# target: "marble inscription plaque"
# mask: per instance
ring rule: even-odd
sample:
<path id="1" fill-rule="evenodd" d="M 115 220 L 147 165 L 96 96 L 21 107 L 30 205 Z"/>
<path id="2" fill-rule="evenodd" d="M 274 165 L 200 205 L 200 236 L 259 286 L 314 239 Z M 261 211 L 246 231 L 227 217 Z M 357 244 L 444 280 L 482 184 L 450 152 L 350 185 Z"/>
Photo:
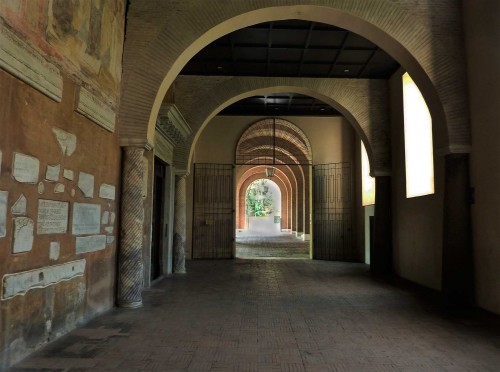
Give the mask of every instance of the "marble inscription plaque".
<path id="1" fill-rule="evenodd" d="M 54 193 L 63 193 L 65 190 L 65 185 L 60 183 L 57 183 L 54 188 Z"/>
<path id="2" fill-rule="evenodd" d="M 63 177 L 66 179 L 73 181 L 74 179 L 74 171 L 69 169 L 64 169 L 63 172 Z"/>
<path id="3" fill-rule="evenodd" d="M 47 168 L 45 178 L 46 180 L 55 182 L 59 180 L 60 171 L 61 167 L 60 165 L 53 165 L 55 166 L 48 165 Z"/>
<path id="4" fill-rule="evenodd" d="M 23 193 L 21 194 L 17 201 L 14 204 L 11 209 L 12 214 L 17 215 L 24 215 L 26 214 L 27 206 L 27 200 Z"/>
<path id="5" fill-rule="evenodd" d="M 69 203 L 51 200 L 39 199 L 38 204 L 38 213 L 37 232 L 39 235 L 48 234 L 62 234 L 67 233 L 68 227 L 68 219 Z"/>
<path id="6" fill-rule="evenodd" d="M 31 251 L 33 243 L 33 236 L 34 224 L 33 220 L 27 217 L 18 217 L 14 219 L 14 234 L 13 253 L 18 253 Z"/>
<path id="7" fill-rule="evenodd" d="M 105 249 L 106 241 L 106 235 L 92 235 L 94 236 L 78 237 L 76 239 L 76 253 L 79 254 L 92 252 Z"/>
<path id="8" fill-rule="evenodd" d="M 12 174 L 15 180 L 19 182 L 24 183 L 37 184 L 39 177 L 39 173 L 40 163 L 38 159 L 34 157 L 19 153 L 14 153 L 13 165 L 13 169 Z"/>
<path id="9" fill-rule="evenodd" d="M 53 128 L 53 133 L 54 133 L 62 151 L 63 155 L 70 156 L 73 154 L 76 149 L 77 142 L 77 138 L 75 135 L 58 128 Z"/>
<path id="10" fill-rule="evenodd" d="M 60 242 L 56 241 L 52 242 L 50 242 L 49 253 L 49 259 L 52 260 L 56 260 L 59 258 L 60 254 Z"/>
<path id="11" fill-rule="evenodd" d="M 18 295 L 24 295 L 30 290 L 37 288 L 43 288 L 84 275 L 86 260 L 82 259 L 80 260 L 73 261 L 58 265 L 50 266 L 38 269 L 12 274 L 7 274 L 3 276 L 3 287 L 2 300 L 9 299 Z"/>
<path id="12" fill-rule="evenodd" d="M 94 194 L 94 175 L 83 172 L 80 172 L 79 175 L 78 186 L 83 193 L 85 197 L 92 198 Z"/>
<path id="13" fill-rule="evenodd" d="M 107 184 L 103 184 L 100 186 L 99 197 L 102 198 L 111 200 L 115 200 L 115 186 Z"/>
<path id="14" fill-rule="evenodd" d="M 6 228 L 7 210 L 8 196 L 8 192 L 6 191 L 0 191 L 0 238 L 5 237 L 6 235 Z"/>
<path id="15" fill-rule="evenodd" d="M 74 203 L 73 210 L 73 216 L 72 235 L 99 234 L 100 230 L 101 212 L 101 206 L 97 204 Z"/>
<path id="16" fill-rule="evenodd" d="M 104 225 L 107 225 L 109 222 L 109 218 L 110 216 L 109 211 L 104 211 L 102 215 L 101 223 Z"/>

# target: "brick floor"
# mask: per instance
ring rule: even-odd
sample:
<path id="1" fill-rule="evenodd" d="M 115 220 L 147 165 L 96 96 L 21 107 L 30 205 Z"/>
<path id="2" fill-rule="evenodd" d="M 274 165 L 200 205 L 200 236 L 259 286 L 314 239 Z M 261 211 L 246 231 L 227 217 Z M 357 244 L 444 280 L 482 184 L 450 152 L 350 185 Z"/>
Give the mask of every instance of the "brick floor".
<path id="1" fill-rule="evenodd" d="M 290 233 L 282 233 L 278 235 L 270 237 L 246 235 L 247 234 L 239 233 L 236 238 L 236 257 L 241 258 L 294 258 L 305 259 L 309 258 L 310 242 L 296 237 Z"/>
<path id="2" fill-rule="evenodd" d="M 187 263 L 188 274 L 169 277 L 144 292 L 144 307 L 136 310 L 115 309 L 53 343 L 13 367 L 11 371 L 224 371 L 462 371 L 500 371 L 500 334 L 496 317 L 485 315 L 449 315 L 427 292 L 402 283 L 371 279 L 364 264 L 300 260 L 250 260 L 238 259 L 218 261 L 191 261 Z"/>

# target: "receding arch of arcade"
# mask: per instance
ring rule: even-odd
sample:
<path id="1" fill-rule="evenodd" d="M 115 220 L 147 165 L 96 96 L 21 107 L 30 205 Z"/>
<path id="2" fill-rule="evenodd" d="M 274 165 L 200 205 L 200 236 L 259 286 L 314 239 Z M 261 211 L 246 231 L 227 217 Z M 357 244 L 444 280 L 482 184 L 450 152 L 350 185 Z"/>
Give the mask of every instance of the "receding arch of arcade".
<path id="1" fill-rule="evenodd" d="M 277 170 L 278 174 L 284 177 L 288 185 L 294 184 L 296 192 L 291 194 L 291 198 L 295 200 L 295 209 L 290 208 L 290 214 L 292 231 L 307 240 L 310 236 L 310 167 L 312 163 L 312 151 L 310 143 L 303 131 L 291 122 L 282 119 L 270 118 L 260 120 L 250 125 L 241 136 L 236 144 L 235 157 L 235 162 L 238 166 L 237 175 L 237 204 L 241 201 L 240 196 L 242 191 L 241 187 L 251 175 L 264 173 L 267 166 Z M 237 221 L 241 221 L 244 210 L 244 204 L 236 206 L 237 212 Z"/>

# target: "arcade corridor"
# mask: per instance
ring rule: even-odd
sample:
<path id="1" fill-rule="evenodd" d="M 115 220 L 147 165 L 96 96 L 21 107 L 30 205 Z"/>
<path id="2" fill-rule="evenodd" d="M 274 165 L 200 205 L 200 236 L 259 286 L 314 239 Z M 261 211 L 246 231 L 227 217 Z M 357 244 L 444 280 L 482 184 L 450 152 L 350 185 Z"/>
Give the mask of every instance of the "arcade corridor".
<path id="1" fill-rule="evenodd" d="M 304 260 L 236 260 L 188 261 L 188 275 L 177 275 L 159 283 L 144 292 L 144 308 L 133 310 L 116 308 L 49 345 L 13 367 L 10 371 L 111 371 L 346 371 L 497 371 L 500 364 L 498 329 L 494 319 L 446 315 L 428 292 L 424 293 L 403 283 L 392 283 L 370 279 L 367 266 L 360 264 Z"/>

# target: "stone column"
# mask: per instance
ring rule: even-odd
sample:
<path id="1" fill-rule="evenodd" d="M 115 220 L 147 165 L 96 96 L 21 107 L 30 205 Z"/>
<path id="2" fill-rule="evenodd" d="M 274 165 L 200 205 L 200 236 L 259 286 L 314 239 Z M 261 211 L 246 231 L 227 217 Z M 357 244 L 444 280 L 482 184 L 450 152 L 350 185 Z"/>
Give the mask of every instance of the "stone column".
<path id="1" fill-rule="evenodd" d="M 445 298 L 449 303 L 466 305 L 474 303 L 474 272 L 471 225 L 469 170 L 469 154 L 450 154 L 445 156 L 445 179 L 443 220 L 443 244 L 442 267 L 442 291 Z"/>
<path id="2" fill-rule="evenodd" d="M 144 148 L 134 147 L 123 147 L 123 154 L 122 188 L 121 205 L 121 221 L 119 261 L 118 303 L 119 307 L 134 308 L 142 306 L 142 298 L 141 294 L 143 287 L 143 247 L 144 215 L 143 188 L 144 166 L 143 158 Z"/>
<path id="3" fill-rule="evenodd" d="M 173 252 L 173 273 L 186 273 L 185 266 L 185 253 L 186 231 L 186 179 L 187 175 L 176 175 L 175 185 L 174 230 L 174 236 L 173 243 L 174 247 Z"/>
<path id="4" fill-rule="evenodd" d="M 391 206 L 391 176 L 376 176 L 375 180 L 376 186 L 375 209 L 374 236 L 374 240 L 370 254 L 370 270 L 372 274 L 379 275 L 386 275 L 392 273 L 392 229 Z"/>

